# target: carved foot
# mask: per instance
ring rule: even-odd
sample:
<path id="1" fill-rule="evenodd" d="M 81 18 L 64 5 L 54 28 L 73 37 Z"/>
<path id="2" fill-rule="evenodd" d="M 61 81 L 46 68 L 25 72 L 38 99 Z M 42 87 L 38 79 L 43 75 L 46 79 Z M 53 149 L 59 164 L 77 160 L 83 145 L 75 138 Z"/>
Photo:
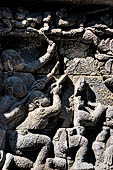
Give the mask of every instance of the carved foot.
<path id="1" fill-rule="evenodd" d="M 12 154 L 8 153 L 7 153 L 5 162 L 3 167 L 2 170 L 8 170 L 13 159 L 14 158 Z"/>
<path id="2" fill-rule="evenodd" d="M 50 168 L 50 169 L 51 170 L 51 168 L 55 169 L 55 168 L 58 169 L 56 168 L 63 170 L 67 169 L 66 168 L 66 160 L 64 158 L 60 158 L 56 157 L 54 159 L 52 158 L 48 158 L 46 161 L 46 167 Z"/>
<path id="3" fill-rule="evenodd" d="M 75 162 L 70 170 L 94 170 L 94 166 L 93 165 L 89 163 L 83 162 L 84 163 L 76 164 L 75 165 Z"/>

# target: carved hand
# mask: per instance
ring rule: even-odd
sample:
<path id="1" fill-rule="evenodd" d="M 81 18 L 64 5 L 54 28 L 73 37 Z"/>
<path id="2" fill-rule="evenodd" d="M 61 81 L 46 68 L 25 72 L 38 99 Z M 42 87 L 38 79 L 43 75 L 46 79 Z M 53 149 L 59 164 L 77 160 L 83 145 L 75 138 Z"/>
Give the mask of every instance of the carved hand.
<path id="1" fill-rule="evenodd" d="M 52 87 L 51 93 L 56 94 L 60 94 L 61 92 L 62 85 L 58 85 L 57 83 L 53 83 L 51 87 Z"/>
<path id="2" fill-rule="evenodd" d="M 50 53 L 54 50 L 55 46 L 55 42 L 54 44 L 53 41 L 49 41 L 49 45 L 47 49 L 47 52 Z"/>

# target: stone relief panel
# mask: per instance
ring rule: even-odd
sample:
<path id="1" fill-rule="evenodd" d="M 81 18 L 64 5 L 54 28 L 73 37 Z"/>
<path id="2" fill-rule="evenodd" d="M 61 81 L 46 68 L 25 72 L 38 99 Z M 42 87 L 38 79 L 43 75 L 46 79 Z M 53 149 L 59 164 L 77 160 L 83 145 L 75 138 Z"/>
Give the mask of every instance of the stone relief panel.
<path id="1" fill-rule="evenodd" d="M 0 7 L 0 96 L 0 168 L 3 170 L 10 170 L 14 169 L 25 170 L 113 170 L 113 148 L 112 144 L 113 118 L 113 55 L 113 33 L 112 24 L 113 17 L 111 8 L 100 6 L 98 7 L 92 7 L 87 10 L 79 11 L 75 8 L 60 8 L 57 10 L 39 11 L 35 9 L 31 11 L 24 7 L 19 7 L 14 9 L 6 7 Z"/>

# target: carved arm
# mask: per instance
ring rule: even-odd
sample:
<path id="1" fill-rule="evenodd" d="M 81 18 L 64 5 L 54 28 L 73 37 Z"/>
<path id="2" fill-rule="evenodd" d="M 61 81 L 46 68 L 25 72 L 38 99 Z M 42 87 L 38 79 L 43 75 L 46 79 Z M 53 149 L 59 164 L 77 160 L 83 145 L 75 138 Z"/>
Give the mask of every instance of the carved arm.
<path id="1" fill-rule="evenodd" d="M 60 62 L 58 60 L 56 64 L 49 74 L 46 74 L 48 75 L 43 78 L 44 79 L 37 80 L 35 81 L 31 88 L 31 89 L 42 90 L 43 90 L 46 85 L 53 77 L 55 73 L 59 66 Z"/>
<path id="2" fill-rule="evenodd" d="M 60 94 L 55 94 L 54 92 L 53 97 L 53 102 L 52 106 L 50 106 L 46 108 L 45 107 L 45 111 L 44 115 L 47 119 L 48 118 L 55 116 L 59 114 L 61 110 L 61 101 L 59 95 Z"/>
<path id="3" fill-rule="evenodd" d="M 107 139 L 109 132 L 110 128 L 109 130 L 109 127 L 103 126 L 103 130 L 100 132 L 96 138 L 96 142 L 105 142 L 106 138 Z"/>
<path id="4" fill-rule="evenodd" d="M 52 90 L 51 92 L 53 93 L 53 105 L 45 108 L 45 111 L 44 116 L 48 118 L 54 116 L 58 115 L 61 110 L 61 101 L 59 95 L 61 91 L 61 87 L 63 87 L 61 85 L 65 80 L 67 77 L 67 75 L 63 74 L 65 75 L 63 75 L 58 79 L 56 83 L 53 83 L 53 85 L 56 85 Z"/>
<path id="5" fill-rule="evenodd" d="M 14 119 L 20 116 L 20 114 L 18 114 L 20 109 L 20 107 L 17 107 L 12 110 L 12 111 L 4 113 L 5 114 L 0 114 L 0 122 L 1 122 L 6 125 L 7 124 L 13 120 Z"/>
<path id="6" fill-rule="evenodd" d="M 24 70 L 27 72 L 34 72 L 39 69 L 52 58 L 51 52 L 52 53 L 54 51 L 55 47 L 55 43 L 51 43 L 53 44 L 49 44 L 46 54 L 42 56 L 38 59 L 33 62 L 34 63 L 25 64 L 24 66 Z"/>

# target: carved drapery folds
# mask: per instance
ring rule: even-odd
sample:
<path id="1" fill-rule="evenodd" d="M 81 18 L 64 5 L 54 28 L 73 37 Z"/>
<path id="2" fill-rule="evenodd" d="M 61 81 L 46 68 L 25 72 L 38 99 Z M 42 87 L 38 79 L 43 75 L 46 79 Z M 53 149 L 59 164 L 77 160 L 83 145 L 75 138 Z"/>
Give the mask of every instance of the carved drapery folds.
<path id="1" fill-rule="evenodd" d="M 113 90 L 113 19 L 112 8 L 105 6 L 92 6 L 88 10 L 84 9 L 83 12 L 74 7 L 60 8 L 57 10 L 48 9 L 47 11 L 39 9 L 30 10 L 24 7 L 15 7 L 14 9 L 7 7 L 0 7 L 0 97 L 0 169 L 5 170 L 15 169 L 26 170 L 103 170 L 108 170 L 113 169 Z"/>

